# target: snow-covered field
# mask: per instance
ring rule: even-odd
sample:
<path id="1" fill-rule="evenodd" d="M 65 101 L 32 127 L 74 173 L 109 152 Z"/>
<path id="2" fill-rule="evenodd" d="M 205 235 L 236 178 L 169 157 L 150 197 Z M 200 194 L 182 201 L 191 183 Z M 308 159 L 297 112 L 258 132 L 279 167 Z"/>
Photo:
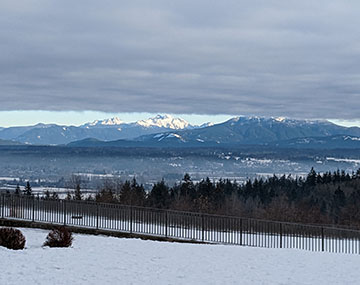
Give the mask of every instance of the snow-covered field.
<path id="1" fill-rule="evenodd" d="M 43 230 L 21 228 L 27 239 L 26 249 L 22 251 L 13 251 L 0 247 L 0 284 L 150 284 L 263 284 L 360 284 L 359 255 L 353 255 L 313 252 L 290 249 L 269 249 L 222 245 L 188 244 L 159 242 L 75 234 L 75 239 L 72 248 L 58 249 L 45 248 L 41 246 L 48 232 Z"/>

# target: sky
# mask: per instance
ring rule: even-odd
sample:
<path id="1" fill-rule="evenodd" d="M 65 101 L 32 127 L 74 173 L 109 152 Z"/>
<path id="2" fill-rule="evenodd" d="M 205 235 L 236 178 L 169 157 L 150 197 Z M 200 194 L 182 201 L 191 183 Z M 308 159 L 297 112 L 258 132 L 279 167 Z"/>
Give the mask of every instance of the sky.
<path id="1" fill-rule="evenodd" d="M 360 125 L 360 33 L 358 28 L 360 24 L 360 2 L 353 0 L 284 1 L 270 0 L 181 1 L 153 0 L 56 1 L 34 0 L 15 1 L 1 0 L 0 8 L 0 126 L 27 125 L 34 121 L 77 124 L 116 115 L 125 120 L 143 119 L 149 114 L 166 113 L 184 116 L 194 122 L 207 121 L 218 121 L 236 115 L 281 116 L 304 119 L 329 119 L 349 125 Z"/>

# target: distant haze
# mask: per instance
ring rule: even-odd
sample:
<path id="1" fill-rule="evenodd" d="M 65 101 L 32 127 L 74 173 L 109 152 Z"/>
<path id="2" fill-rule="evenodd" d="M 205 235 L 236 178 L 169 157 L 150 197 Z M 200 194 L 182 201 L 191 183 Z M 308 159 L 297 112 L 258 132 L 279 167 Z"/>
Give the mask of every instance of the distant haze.
<path id="1" fill-rule="evenodd" d="M 83 1 L 43 1 L 39 0 L 17 1 L 3 0 L 0 5 L 0 111 L 21 110 L 78 111 L 88 110 L 113 113 L 134 112 L 183 114 L 284 116 L 311 119 L 333 119 L 354 121 L 360 119 L 360 47 L 359 43 L 360 1 L 294 1 L 261 0 L 251 1 L 230 0 L 226 1 L 157 1 Z M 0 121 L 0 125 L 8 125 L 12 123 Z"/>

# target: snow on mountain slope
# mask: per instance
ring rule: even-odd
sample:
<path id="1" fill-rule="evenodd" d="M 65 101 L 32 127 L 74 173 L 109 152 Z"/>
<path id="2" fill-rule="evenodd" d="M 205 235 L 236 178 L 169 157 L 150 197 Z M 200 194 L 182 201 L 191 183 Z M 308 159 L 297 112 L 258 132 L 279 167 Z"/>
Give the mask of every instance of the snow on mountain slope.
<path id="1" fill-rule="evenodd" d="M 102 120 L 96 120 L 90 123 L 87 123 L 82 126 L 88 128 L 90 128 L 88 127 L 104 126 L 118 126 L 125 123 L 121 119 L 117 117 L 115 117 L 111 118 Z"/>
<path id="2" fill-rule="evenodd" d="M 116 117 L 108 119 L 100 120 L 96 120 L 90 123 L 87 123 L 81 126 L 86 128 L 108 126 L 106 127 L 125 125 L 128 127 L 140 126 L 146 128 L 154 128 L 152 127 L 171 129 L 177 129 L 175 130 L 190 128 L 199 126 L 193 126 L 185 120 L 181 118 L 176 118 L 166 114 L 164 115 L 158 115 L 152 118 L 127 123 L 121 120 L 120 118 Z M 211 123 L 207 123 L 207 125 Z"/>
<path id="3" fill-rule="evenodd" d="M 357 138 L 360 137 L 360 128 L 348 128 L 336 125 L 327 121 L 319 121 L 299 120 L 283 118 L 243 117 L 235 117 L 223 123 L 211 125 L 200 128 L 171 129 L 167 131 L 161 130 L 148 134 L 133 138 L 134 145 L 139 146 L 139 141 L 141 146 L 153 146 L 162 147 L 167 146 L 174 147 L 178 146 L 185 147 L 209 147 L 251 145 L 275 146 L 292 147 L 300 143 L 304 145 L 303 141 L 309 141 L 308 147 L 311 148 L 313 143 L 315 143 L 315 148 L 321 148 L 321 145 L 317 143 L 316 137 L 322 140 L 333 139 L 332 136 L 339 136 L 336 142 L 327 143 L 325 148 L 357 148 Z M 346 135 L 346 140 L 340 137 Z M 119 142 L 119 147 L 124 143 Z M 297 140 L 295 143 L 290 140 Z"/>
<path id="4" fill-rule="evenodd" d="M 44 125 L 22 128 L 10 128 L 0 131 L 0 139 L 11 140 L 32 144 L 64 144 L 89 138 L 93 138 L 104 141 L 129 140 L 154 143 L 153 134 L 161 133 L 165 135 L 163 139 L 155 141 L 170 145 L 176 143 L 183 145 L 198 145 L 201 141 L 203 146 L 218 145 L 265 145 L 299 138 L 320 137 L 327 137 L 337 135 L 345 135 L 351 137 L 353 141 L 360 136 L 360 128 L 348 128 L 336 125 L 327 121 L 314 121 L 283 118 L 243 117 L 235 117 L 223 123 L 213 125 L 208 123 L 200 127 L 192 125 L 180 118 L 175 118 L 169 115 L 157 115 L 156 117 L 129 123 L 125 123 L 118 118 L 114 118 L 92 122 L 79 127 L 70 126 Z"/>
<path id="5" fill-rule="evenodd" d="M 359 256 L 342 254 L 314 252 L 290 249 L 272 249 L 222 245 L 169 243 L 165 242 L 145 241 L 138 239 L 123 239 L 101 236 L 95 236 L 75 234 L 75 239 L 71 248 L 43 248 L 42 245 L 48 232 L 44 230 L 20 228 L 27 240 L 26 250 L 14 251 L 0 247 L 0 259 L 2 263 L 0 278 L 0 284 L 12 285 L 17 284 L 65 284 L 147 284 L 151 283 L 160 284 L 266 284 L 270 285 L 279 284 L 359 284 L 360 274 L 358 267 Z"/>
<path id="6" fill-rule="evenodd" d="M 140 136 L 162 132 L 192 128 L 197 128 L 197 126 L 192 126 L 186 121 L 180 118 L 175 118 L 168 115 L 159 115 L 151 119 L 127 123 L 116 117 L 108 119 L 94 121 L 83 125 L 79 127 L 73 126 L 64 126 L 39 124 L 35 126 L 10 128 L 4 129 L 0 132 L 0 139 L 11 140 L 15 140 L 22 143 L 31 144 L 55 145 L 64 144 L 89 138 L 94 138 L 99 140 L 108 141 L 124 139 L 132 139 Z"/>
<path id="7" fill-rule="evenodd" d="M 199 139 L 205 142 L 209 142 L 223 144 L 248 144 L 261 145 L 273 142 L 314 136 L 323 137 L 335 135 L 347 135 L 360 136 L 360 128 L 348 128 L 339 126 L 326 121 L 316 121 L 298 120 L 283 118 L 242 117 L 236 117 L 222 123 L 202 128 L 180 130 L 176 133 L 189 143 L 198 141 Z M 148 136 L 149 141 L 153 138 Z M 146 140 L 145 136 L 142 141 Z"/>
<path id="8" fill-rule="evenodd" d="M 137 124 L 144 127 L 154 127 L 154 126 L 163 128 L 176 129 L 176 130 L 180 129 L 184 129 L 190 126 L 190 124 L 186 121 L 180 118 L 175 118 L 169 115 L 163 115 L 165 116 L 157 115 L 156 117 L 145 120 L 141 120 L 136 122 L 136 124 Z"/>

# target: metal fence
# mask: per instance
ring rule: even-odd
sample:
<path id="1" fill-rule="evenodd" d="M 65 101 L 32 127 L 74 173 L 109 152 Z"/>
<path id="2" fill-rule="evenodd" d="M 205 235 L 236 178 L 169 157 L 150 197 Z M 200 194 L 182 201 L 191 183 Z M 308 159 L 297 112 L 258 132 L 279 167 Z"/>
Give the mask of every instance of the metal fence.
<path id="1" fill-rule="evenodd" d="M 31 197 L 1 194 L 0 218 L 11 220 L 20 220 L 46 223 L 56 225 L 66 225 L 94 229 L 107 230 L 195 241 L 260 247 L 279 248 L 294 248 L 308 250 L 360 254 L 360 231 L 301 224 L 270 221 L 237 217 L 212 215 L 199 213 L 157 209 L 116 204 L 99 203 L 82 201 L 54 200 L 44 200 Z"/>

